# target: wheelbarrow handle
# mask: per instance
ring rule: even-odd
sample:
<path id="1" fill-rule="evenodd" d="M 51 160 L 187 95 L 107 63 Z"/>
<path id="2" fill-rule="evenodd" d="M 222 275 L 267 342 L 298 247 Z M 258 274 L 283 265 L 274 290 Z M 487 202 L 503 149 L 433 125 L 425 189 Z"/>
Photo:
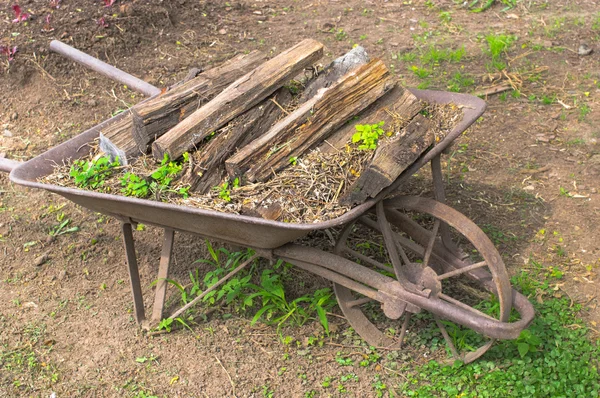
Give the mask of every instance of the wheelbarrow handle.
<path id="1" fill-rule="evenodd" d="M 0 157 L 0 172 L 4 172 L 9 173 L 15 168 L 19 165 L 23 163 L 23 162 L 18 161 L 10 159 L 7 159 L 3 157 Z"/>
<path id="2" fill-rule="evenodd" d="M 154 96 L 161 93 L 161 89 L 123 71 L 100 60 L 82 52 L 64 43 L 54 39 L 50 44 L 50 50 L 54 51 L 71 60 L 79 63 L 86 67 L 104 75 L 114 80 L 125 84 L 130 88 L 147 96 Z M 0 172 L 10 173 L 15 168 L 24 162 L 7 159 L 0 155 Z"/>
<path id="3" fill-rule="evenodd" d="M 117 68 L 78 50 L 64 43 L 54 39 L 50 44 L 50 50 L 60 54 L 71 60 L 79 63 L 86 67 L 106 76 L 113 80 L 120 82 L 126 85 L 130 88 L 143 94 L 150 97 L 161 93 L 161 89 L 150 84 Z"/>

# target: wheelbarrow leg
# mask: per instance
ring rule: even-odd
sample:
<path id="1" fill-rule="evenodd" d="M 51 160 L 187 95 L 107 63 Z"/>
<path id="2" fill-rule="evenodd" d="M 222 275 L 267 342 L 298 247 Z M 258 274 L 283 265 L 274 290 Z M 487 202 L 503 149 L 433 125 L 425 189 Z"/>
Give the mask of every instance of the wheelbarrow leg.
<path id="1" fill-rule="evenodd" d="M 151 320 L 152 323 L 159 322 L 162 318 L 166 294 L 168 273 L 171 260 L 173 244 L 174 242 L 174 230 L 169 228 L 164 228 L 164 237 L 159 268 L 157 279 L 154 304 Z"/>
<path id="2" fill-rule="evenodd" d="M 132 293 L 133 297 L 134 310 L 137 323 L 141 325 L 145 318 L 145 312 L 138 268 L 131 223 L 123 222 L 122 227 L 123 238 L 126 254 L 126 258 L 128 267 Z"/>
<path id="3" fill-rule="evenodd" d="M 434 197 L 436 201 L 445 204 L 446 200 L 443 179 L 441 164 L 441 155 L 438 155 L 431 160 L 432 180 L 433 178 Z M 439 227 L 441 237 L 444 247 L 461 259 L 464 259 L 464 255 L 452 240 L 450 230 L 448 224 L 442 222 Z"/>

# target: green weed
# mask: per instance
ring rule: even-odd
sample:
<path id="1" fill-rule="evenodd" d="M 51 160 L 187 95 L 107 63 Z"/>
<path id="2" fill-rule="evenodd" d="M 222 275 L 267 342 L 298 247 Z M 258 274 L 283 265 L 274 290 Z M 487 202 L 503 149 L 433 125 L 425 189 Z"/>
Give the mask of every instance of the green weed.
<path id="1" fill-rule="evenodd" d="M 579 111 L 578 120 L 581 121 L 585 120 L 586 116 L 590 113 L 591 113 L 591 109 L 588 104 L 584 103 L 579 106 Z"/>
<path id="2" fill-rule="evenodd" d="M 351 140 L 354 144 L 358 143 L 358 150 L 372 150 L 376 149 L 378 142 L 379 138 L 385 133 L 383 129 L 384 121 L 380 122 L 375 124 L 358 125 L 360 124 L 355 125 L 356 133 L 354 133 Z"/>
<path id="3" fill-rule="evenodd" d="M 489 34 L 484 37 L 488 45 L 488 53 L 492 59 L 492 67 L 499 70 L 503 70 L 507 67 L 503 60 L 505 55 L 510 48 L 512 44 L 516 39 L 516 37 L 511 35 L 499 34 Z"/>
<path id="4" fill-rule="evenodd" d="M 291 265 L 279 260 L 271 269 L 266 269 L 262 271 L 259 284 L 252 283 L 252 276 L 254 272 L 255 264 L 250 265 L 249 269 L 241 271 L 217 289 L 210 292 L 203 297 L 204 302 L 211 305 L 221 302 L 227 305 L 233 305 L 236 311 L 241 312 L 253 307 L 258 300 L 261 308 L 253 316 L 251 324 L 261 320 L 269 324 L 276 324 L 279 331 L 284 324 L 289 323 L 300 326 L 312 319 L 318 319 L 325 331 L 329 334 L 329 326 L 326 314 L 335 304 L 333 294 L 329 288 L 317 290 L 311 294 L 307 294 L 290 301 L 286 297 L 282 280 L 287 276 Z M 167 280 L 180 291 L 181 299 L 184 304 L 201 294 L 206 289 L 212 286 L 255 253 L 251 250 L 239 252 L 230 252 L 224 248 L 215 249 L 207 240 L 206 244 L 211 258 L 197 260 L 196 262 L 212 265 L 213 269 L 209 271 L 201 278 L 198 270 L 190 273 L 191 287 L 186 288 L 176 281 Z"/>
<path id="5" fill-rule="evenodd" d="M 591 26 L 592 30 L 596 31 L 600 31 L 600 12 L 596 14 L 593 19 L 592 22 Z"/>
<path id="6" fill-rule="evenodd" d="M 445 49 L 443 48 L 438 48 L 434 46 L 430 46 L 428 50 L 422 54 L 420 58 L 422 63 L 427 64 L 434 65 L 438 65 L 443 62 L 452 62 L 456 63 L 460 62 L 466 53 L 464 46 L 456 50 Z"/>
<path id="7" fill-rule="evenodd" d="M 440 20 L 441 21 L 445 23 L 449 23 L 452 21 L 452 17 L 451 13 L 446 11 L 443 11 L 439 13 L 438 16 Z"/>
<path id="8" fill-rule="evenodd" d="M 330 288 L 320 289 L 311 294 L 304 295 L 291 301 L 286 299 L 284 290 L 280 275 L 269 269 L 262 271 L 260 286 L 250 284 L 249 286 L 254 289 L 254 293 L 250 294 L 245 301 L 246 305 L 251 306 L 255 298 L 261 300 L 262 307 L 254 316 L 251 323 L 253 324 L 262 318 L 268 323 L 276 324 L 279 330 L 287 322 L 300 326 L 307 322 L 315 312 L 320 322 L 327 334 L 329 334 L 329 327 L 326 313 L 335 305 Z"/>
<path id="9" fill-rule="evenodd" d="M 60 223 L 52 227 L 49 232 L 49 235 L 54 237 L 62 235 L 79 231 L 79 227 L 76 226 L 72 227 L 68 227 L 71 222 L 71 220 L 69 219 L 65 219 L 61 221 L 59 220 Z"/>
<path id="10" fill-rule="evenodd" d="M 231 185 L 230 189 L 230 185 L 229 180 L 224 181 L 222 185 L 214 188 L 219 191 L 219 198 L 225 201 L 226 202 L 230 202 L 231 200 L 230 194 L 231 194 L 231 188 L 236 188 L 239 187 L 239 178 L 236 177 Z M 290 158 L 290 163 L 294 164 L 295 166 L 295 159 Z"/>
<path id="11" fill-rule="evenodd" d="M 76 186 L 82 188 L 86 188 L 94 190 L 103 190 L 104 182 L 116 171 L 120 164 L 117 160 L 111 162 L 108 157 L 102 157 L 92 161 L 80 160 L 75 160 L 71 166 L 69 176 L 73 178 Z"/>
<path id="12" fill-rule="evenodd" d="M 346 33 L 344 29 L 338 29 L 336 32 L 335 28 L 331 28 L 331 33 L 334 33 L 334 36 L 337 41 L 343 41 L 347 39 L 348 37 L 347 31 Z"/>
<path id="13" fill-rule="evenodd" d="M 410 69 L 415 75 L 421 79 L 425 79 L 429 77 L 430 76 L 432 72 L 429 70 L 425 68 L 414 65 L 410 67 Z"/>
<path id="14" fill-rule="evenodd" d="M 140 198 L 146 198 L 151 194 L 158 199 L 162 198 L 166 193 L 173 193 L 181 196 L 187 198 L 189 194 L 189 187 L 181 187 L 173 189 L 171 185 L 174 179 L 181 171 L 183 167 L 180 163 L 170 161 L 166 152 L 160 166 L 147 178 L 141 177 L 131 172 L 126 172 L 120 180 L 122 188 L 121 192 L 127 196 L 134 196 Z M 189 155 L 185 152 L 182 159 L 186 163 L 189 159 Z"/>
<path id="15" fill-rule="evenodd" d="M 477 13 L 485 11 L 492 7 L 492 5 L 497 1 L 493 0 L 472 0 L 468 6 L 471 11 Z M 502 12 L 505 12 L 516 7 L 520 0 L 499 0 L 499 2 L 505 6 L 502 10 Z"/>
<path id="16" fill-rule="evenodd" d="M 448 83 L 447 87 L 449 91 L 456 92 L 460 92 L 465 90 L 465 89 L 474 85 L 474 79 L 467 75 L 460 72 L 456 72 L 452 77 L 452 78 Z"/>

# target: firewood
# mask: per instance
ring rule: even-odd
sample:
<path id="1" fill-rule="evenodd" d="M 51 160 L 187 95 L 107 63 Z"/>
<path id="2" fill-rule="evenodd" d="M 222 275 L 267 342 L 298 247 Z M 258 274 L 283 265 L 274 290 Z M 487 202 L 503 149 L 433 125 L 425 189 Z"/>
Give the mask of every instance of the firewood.
<path id="1" fill-rule="evenodd" d="M 333 85 L 343 76 L 349 72 L 369 62 L 370 60 L 366 50 L 361 46 L 357 46 L 345 54 L 337 58 L 321 71 L 315 79 L 308 82 L 306 88 L 300 96 L 299 103 L 303 103 L 316 95 L 318 89 L 327 88 Z"/>
<path id="2" fill-rule="evenodd" d="M 192 191 L 199 193 L 206 193 L 214 186 L 219 184 L 225 173 L 224 161 L 231 156 L 236 148 L 246 145 L 261 134 L 267 131 L 283 113 L 282 107 L 289 103 L 292 97 L 287 88 L 281 88 L 271 97 L 262 102 L 235 119 L 213 137 L 205 147 L 199 150 L 200 154 L 196 158 L 192 169 L 182 182 L 190 185 Z"/>
<path id="3" fill-rule="evenodd" d="M 178 158 L 185 152 L 192 149 L 207 136 L 221 127 L 237 116 L 254 106 L 273 93 L 287 81 L 291 79 L 303 69 L 315 62 L 322 56 L 323 44 L 311 39 L 307 39 L 263 64 L 235 82 L 206 104 L 155 141 L 152 146 L 153 157 L 161 160 L 166 152 L 172 160 Z"/>
<path id="4" fill-rule="evenodd" d="M 185 78 L 183 83 L 179 83 L 164 93 L 155 98 L 136 105 L 128 110 L 122 118 L 100 130 L 102 149 L 114 158 L 118 156 L 122 164 L 126 164 L 129 160 L 147 152 L 150 141 L 156 135 L 162 134 L 179 122 L 181 118 L 185 118 L 205 102 L 209 100 L 249 70 L 257 66 L 266 59 L 265 55 L 257 50 L 245 55 L 239 55 L 212 69 L 202 72 L 197 68 L 192 69 Z M 134 138 L 134 115 L 146 115 L 152 119 L 148 128 L 148 138 Z M 172 104 L 172 108 L 160 110 L 156 107 L 166 102 Z M 156 125 L 163 125 L 164 131 L 155 129 Z"/>
<path id="5" fill-rule="evenodd" d="M 226 168 L 230 178 L 244 174 L 246 181 L 264 181 L 273 173 L 289 165 L 291 158 L 300 156 L 313 146 L 321 141 L 351 117 L 364 109 L 392 88 L 390 73 L 381 60 L 375 60 L 342 77 L 336 84 L 327 89 L 321 89 L 316 95 L 274 126 L 266 133 L 242 149 L 226 161 Z"/>
<path id="6" fill-rule="evenodd" d="M 425 150 L 431 146 L 435 138 L 432 130 L 430 120 L 421 115 L 416 115 L 401 133 L 387 140 L 381 140 L 373 158 L 369 165 L 362 173 L 358 179 L 340 198 L 340 203 L 347 205 L 361 204 L 370 197 L 374 197 L 385 188 L 392 184 L 400 174 L 414 162 Z"/>
<path id="7" fill-rule="evenodd" d="M 396 84 L 395 87 L 362 112 L 354 119 L 339 129 L 334 133 L 322 144 L 318 147 L 321 151 L 326 153 L 342 149 L 350 142 L 351 138 L 356 131 L 355 126 L 358 124 L 374 124 L 384 121 L 384 130 L 391 132 L 395 135 L 400 130 L 399 126 L 403 127 L 416 115 L 422 110 L 424 106 L 422 102 L 415 97 L 411 92 Z"/>
<path id="8" fill-rule="evenodd" d="M 132 107 L 133 123 L 132 135 L 140 152 L 146 153 L 151 143 L 157 138 L 161 136 L 217 95 L 232 83 L 266 60 L 266 56 L 257 50 L 245 55 L 239 55 L 227 61 L 221 65 L 201 73 L 197 76 L 157 97 Z"/>

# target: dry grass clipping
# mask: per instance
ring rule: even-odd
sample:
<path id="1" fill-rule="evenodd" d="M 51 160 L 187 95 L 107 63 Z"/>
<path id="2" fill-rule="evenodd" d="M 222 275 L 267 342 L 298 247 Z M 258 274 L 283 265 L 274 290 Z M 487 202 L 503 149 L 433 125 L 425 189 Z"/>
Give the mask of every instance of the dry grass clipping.
<path id="1" fill-rule="evenodd" d="M 295 163 L 273 176 L 269 181 L 235 187 L 231 181 L 227 190 L 221 185 L 214 187 L 209 193 L 202 195 L 191 193 L 187 199 L 170 192 L 153 192 L 149 199 L 222 212 L 237 214 L 260 215 L 267 209 L 275 209 L 275 216 L 269 218 L 291 223 L 316 223 L 336 218 L 348 211 L 350 207 L 339 205 L 338 199 L 345 189 L 353 184 L 360 175 L 363 169 L 368 166 L 375 151 L 358 150 L 355 145 L 348 144 L 344 149 L 327 153 L 314 150 L 297 159 Z M 140 176 L 149 176 L 160 165 L 150 156 L 142 156 L 130 165 L 119 167 L 105 182 L 101 191 L 114 194 L 122 194 L 120 181 L 125 173 L 132 172 Z M 462 111 L 455 105 L 428 105 L 425 109 L 430 118 L 434 121 L 436 142 L 441 141 L 462 118 Z M 69 175 L 70 164 L 56 165 L 54 174 L 41 178 L 43 182 L 64 186 L 76 187 Z M 397 134 L 402 134 L 402 129 L 409 121 L 399 121 L 393 126 Z M 99 156 L 96 147 L 91 147 L 89 159 Z M 181 188 L 175 180 L 172 184 L 173 189 Z M 222 190 L 227 191 L 228 200 L 223 199 Z M 186 173 L 185 165 L 181 175 Z"/>

